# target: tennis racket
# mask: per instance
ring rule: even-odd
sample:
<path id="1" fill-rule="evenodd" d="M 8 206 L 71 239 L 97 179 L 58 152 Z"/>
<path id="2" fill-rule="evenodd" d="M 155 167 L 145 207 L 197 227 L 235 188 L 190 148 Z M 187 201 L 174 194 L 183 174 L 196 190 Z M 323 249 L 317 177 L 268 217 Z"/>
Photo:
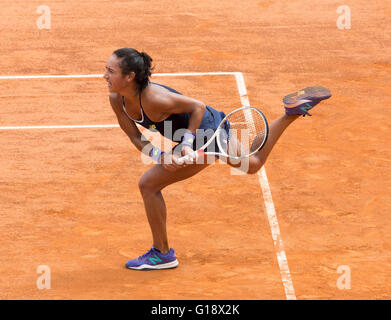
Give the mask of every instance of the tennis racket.
<path id="1" fill-rule="evenodd" d="M 202 155 L 215 155 L 227 157 L 233 159 L 241 159 L 249 157 L 264 147 L 268 137 L 269 132 L 269 128 L 267 120 L 263 113 L 259 110 L 253 107 L 246 106 L 236 109 L 228 114 L 220 123 L 212 137 L 200 148 L 190 155 L 183 156 L 177 160 L 178 164 L 182 164 L 185 162 L 190 162 L 198 157 Z M 216 142 L 219 149 L 214 152 L 204 151 L 215 139 Z"/>

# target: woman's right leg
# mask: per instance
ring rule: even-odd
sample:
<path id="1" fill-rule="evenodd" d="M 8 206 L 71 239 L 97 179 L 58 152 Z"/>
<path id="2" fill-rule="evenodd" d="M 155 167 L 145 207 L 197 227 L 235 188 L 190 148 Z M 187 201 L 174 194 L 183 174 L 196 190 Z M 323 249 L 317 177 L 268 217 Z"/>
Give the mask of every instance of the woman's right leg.
<path id="1" fill-rule="evenodd" d="M 271 123 L 269 129 L 269 134 L 266 143 L 263 148 L 250 157 L 243 159 L 239 162 L 238 160 L 234 161 L 228 159 L 227 162 L 230 166 L 237 168 L 249 174 L 253 174 L 257 173 L 264 164 L 273 148 L 283 133 L 288 127 L 291 124 L 300 116 L 296 115 L 288 116 L 284 115 Z"/>
<path id="2" fill-rule="evenodd" d="M 154 247 L 161 251 L 162 253 L 166 253 L 170 248 L 168 242 L 166 227 L 166 221 L 167 211 L 164 199 L 162 195 L 161 190 L 167 186 L 179 181 L 184 180 L 193 176 L 207 167 L 209 164 L 192 164 L 186 167 L 177 170 L 173 172 L 164 169 L 162 165 L 157 164 L 143 174 L 139 182 L 139 187 L 143 200 L 148 220 L 152 234 Z"/>

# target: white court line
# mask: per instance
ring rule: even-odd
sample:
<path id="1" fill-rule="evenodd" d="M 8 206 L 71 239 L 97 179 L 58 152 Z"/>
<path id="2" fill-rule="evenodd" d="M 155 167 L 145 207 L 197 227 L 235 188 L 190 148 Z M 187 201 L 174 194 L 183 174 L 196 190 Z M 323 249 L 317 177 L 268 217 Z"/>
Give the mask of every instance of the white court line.
<path id="1" fill-rule="evenodd" d="M 85 74 L 83 75 L 22 75 L 4 76 L 0 76 L 0 80 L 32 79 L 63 79 L 86 78 L 99 78 L 103 77 L 103 74 Z M 118 125 L 112 124 L 106 125 L 69 125 L 47 126 L 14 126 L 0 127 L 0 130 L 19 130 L 42 129 L 66 129 L 89 128 L 104 128 L 119 127 Z M 187 73 L 156 73 L 152 74 L 153 77 L 182 76 L 199 76 L 222 75 L 235 75 L 239 73 L 237 72 L 189 72 Z"/>
<path id="2" fill-rule="evenodd" d="M 103 74 L 91 74 L 89 75 L 28 75 L 0 76 L 0 80 L 25 79 L 56 79 L 79 78 L 99 78 L 103 77 Z M 173 76 L 171 77 L 180 76 L 188 76 L 221 75 L 236 75 L 238 72 L 208 72 L 204 73 L 198 72 L 190 72 L 188 73 L 158 73 L 152 74 L 152 78 L 154 76 L 158 77 L 161 76 Z"/>
<path id="3" fill-rule="evenodd" d="M 272 197 L 265 169 L 263 166 L 258 173 L 259 179 L 263 194 L 267 215 L 268 217 L 277 257 L 278 263 L 287 300 L 296 300 L 296 298 L 284 248 L 280 233 L 280 230 Z M 244 80 L 243 74 L 240 72 L 211 72 L 207 73 L 167 73 L 153 74 L 153 76 L 192 76 L 215 75 L 234 75 L 236 79 L 242 105 L 246 107 L 250 105 Z M 117 124 L 110 124 L 108 125 L 74 125 L 52 126 L 30 126 L 8 127 L 0 127 L 0 130 L 40 129 L 59 129 L 82 128 L 96 128 L 119 127 Z M 34 79 L 57 78 L 95 78 L 104 76 L 102 75 L 44 75 L 42 76 L 36 75 L 34 76 L 0 76 L 0 80 L 11 79 Z"/>
<path id="4" fill-rule="evenodd" d="M 270 226 L 278 263 L 287 301 L 288 300 L 296 300 L 295 293 L 285 252 L 275 209 L 265 169 L 263 166 L 259 172 L 258 170 L 259 183 L 260 183 L 265 203 L 266 211 Z M 238 88 L 242 105 L 243 106 L 250 106 L 243 75 L 242 73 L 236 73 L 235 75 Z"/>
<path id="5" fill-rule="evenodd" d="M 111 124 L 107 124 L 109 125 L 66 125 L 46 126 L 18 126 L 0 127 L 0 130 L 21 130 L 40 129 L 65 129 L 86 128 L 108 128 L 119 127 L 119 125 Z"/>

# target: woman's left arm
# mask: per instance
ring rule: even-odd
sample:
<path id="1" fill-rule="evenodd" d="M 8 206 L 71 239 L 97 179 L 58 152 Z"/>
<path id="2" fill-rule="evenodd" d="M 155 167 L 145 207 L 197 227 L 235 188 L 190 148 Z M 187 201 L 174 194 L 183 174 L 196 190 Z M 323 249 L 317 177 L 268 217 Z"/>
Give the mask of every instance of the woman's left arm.
<path id="1" fill-rule="evenodd" d="M 174 114 L 189 113 L 190 115 L 188 127 L 188 131 L 192 133 L 193 137 L 191 138 L 195 138 L 196 130 L 200 128 L 202 122 L 203 116 L 206 110 L 206 105 L 200 101 L 195 99 L 174 93 L 159 95 L 155 96 L 153 104 L 153 108 L 167 114 Z M 182 149 L 182 155 L 184 156 L 188 155 L 191 156 L 195 153 L 191 146 L 193 144 L 188 141 L 185 145 L 182 141 L 183 146 Z M 194 158 L 190 163 L 195 162 Z M 184 139 L 187 139 L 185 133 Z"/>
<path id="2" fill-rule="evenodd" d="M 153 105 L 153 108 L 167 114 L 174 114 L 189 113 L 190 115 L 189 124 L 187 129 L 195 135 L 197 128 L 198 130 L 200 126 L 206 109 L 206 105 L 200 101 L 186 96 L 173 93 L 168 93 L 170 94 L 158 95 L 152 98 L 151 105 Z"/>

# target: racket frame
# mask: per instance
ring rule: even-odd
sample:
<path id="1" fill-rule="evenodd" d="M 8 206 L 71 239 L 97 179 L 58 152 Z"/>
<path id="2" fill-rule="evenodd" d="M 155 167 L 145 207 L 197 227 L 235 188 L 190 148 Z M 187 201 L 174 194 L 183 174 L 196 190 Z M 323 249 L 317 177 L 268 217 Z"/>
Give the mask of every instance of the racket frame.
<path id="1" fill-rule="evenodd" d="M 186 161 L 190 161 L 199 156 L 204 155 L 211 155 L 227 157 L 233 159 L 242 159 L 247 158 L 259 151 L 266 143 L 269 133 L 269 126 L 266 118 L 264 114 L 258 109 L 254 107 L 249 106 L 245 106 L 236 109 L 227 114 L 221 121 L 215 132 L 209 140 L 199 149 L 195 150 L 193 154 L 184 156 L 178 159 L 180 165 L 181 164 Z M 204 152 L 205 149 L 213 142 L 223 129 L 222 126 L 225 122 L 228 117 L 234 113 L 243 110 L 253 110 L 259 114 L 262 118 L 265 124 L 265 133 L 264 138 L 260 146 L 250 153 L 240 156 L 235 156 L 227 154 L 224 150 L 221 145 L 220 139 L 217 139 L 216 141 L 220 152 Z M 247 118 L 246 121 L 250 121 Z"/>

